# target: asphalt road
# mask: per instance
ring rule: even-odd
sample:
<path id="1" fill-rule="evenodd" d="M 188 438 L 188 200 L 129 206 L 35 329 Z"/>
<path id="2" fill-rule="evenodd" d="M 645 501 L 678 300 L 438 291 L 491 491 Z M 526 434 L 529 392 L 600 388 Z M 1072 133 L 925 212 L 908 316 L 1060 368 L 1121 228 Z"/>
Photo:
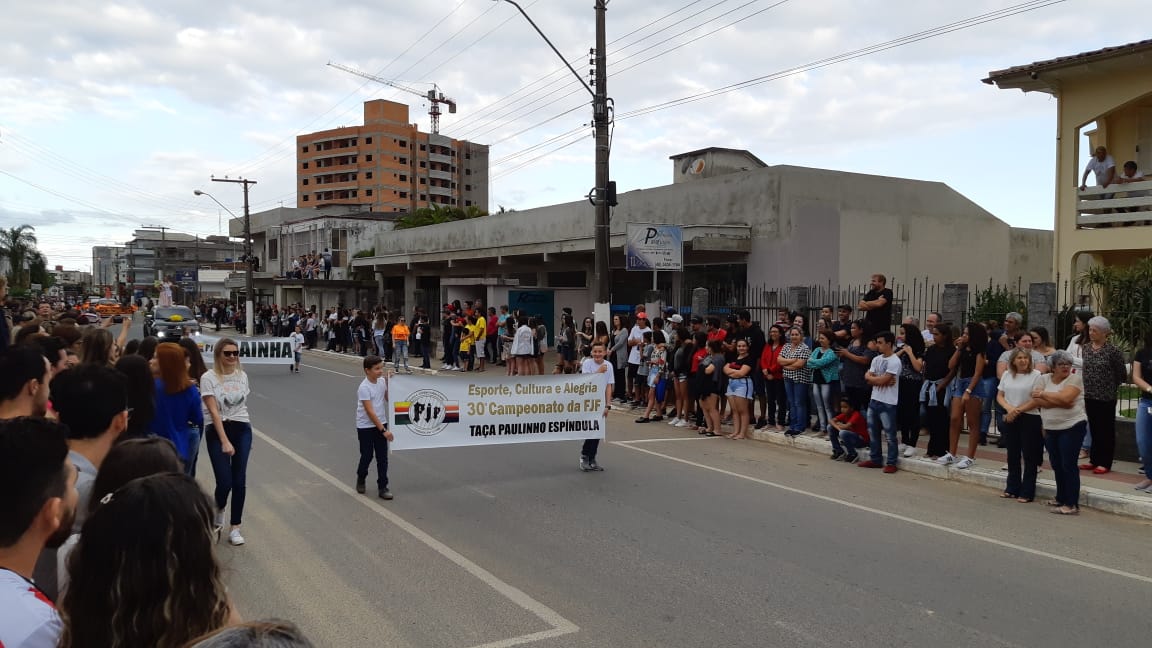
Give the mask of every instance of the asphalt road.
<path id="1" fill-rule="evenodd" d="M 1072 518 L 1050 515 L 1044 506 L 997 499 L 995 492 L 903 473 L 885 475 L 768 444 L 709 439 L 661 424 L 638 425 L 614 412 L 600 457 L 605 473 L 580 473 L 577 442 L 537 443 L 488 448 L 413 451 L 393 453 L 390 473 L 396 500 L 387 502 L 361 495 L 352 490 L 357 453 L 353 417 L 360 365 L 352 359 L 308 357 L 300 376 L 278 367 L 250 366 L 252 416 L 258 434 L 252 455 L 244 547 L 219 546 L 231 591 L 244 618 L 280 617 L 294 620 L 319 646 L 540 647 L 713 646 L 795 647 L 838 646 L 1139 646 L 1152 634 L 1152 566 L 1148 559 L 1149 524 L 1091 511 Z M 210 488 L 211 472 L 202 452 L 201 479 Z"/>

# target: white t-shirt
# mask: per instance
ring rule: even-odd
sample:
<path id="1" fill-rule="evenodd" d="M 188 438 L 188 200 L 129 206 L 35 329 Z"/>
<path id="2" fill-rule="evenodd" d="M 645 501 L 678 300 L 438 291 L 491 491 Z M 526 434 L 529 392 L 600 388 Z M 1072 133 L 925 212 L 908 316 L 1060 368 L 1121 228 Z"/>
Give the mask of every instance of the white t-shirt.
<path id="1" fill-rule="evenodd" d="M 1041 375 L 1039 371 L 1035 370 L 1028 374 L 1014 374 L 1010 369 L 1001 376 L 998 390 L 1003 393 L 1005 399 L 1010 405 L 1017 407 L 1031 400 L 1031 393 L 1036 383 L 1036 379 Z M 1033 415 L 1039 415 L 1039 410 L 1032 410 L 1025 413 Z"/>
<path id="2" fill-rule="evenodd" d="M 534 332 L 532 328 L 526 325 L 522 325 L 516 331 L 510 353 L 514 356 L 525 356 L 534 355 L 535 350 L 534 343 Z"/>
<path id="3" fill-rule="evenodd" d="M 1105 159 L 1101 161 L 1094 156 L 1090 159 L 1086 166 L 1086 170 L 1092 171 L 1095 177 L 1097 186 L 1101 186 L 1107 175 L 1108 170 L 1115 167 L 1115 163 L 1111 155 L 1106 155 Z"/>
<path id="4" fill-rule="evenodd" d="M 241 422 L 250 422 L 249 414 L 246 405 L 246 400 L 250 391 L 246 373 L 241 370 L 219 377 L 214 370 L 209 370 L 202 375 L 199 385 L 201 396 L 214 396 L 222 420 L 231 420 Z"/>
<path id="5" fill-rule="evenodd" d="M 1066 430 L 1081 421 L 1087 421 L 1084 407 L 1083 384 L 1082 374 L 1071 374 L 1062 382 L 1058 384 L 1051 383 L 1051 374 L 1045 374 L 1036 379 L 1035 387 L 1047 392 L 1058 392 L 1067 387 L 1076 387 L 1080 389 L 1080 393 L 1071 408 L 1041 408 L 1042 423 L 1045 430 Z"/>
<path id="6" fill-rule="evenodd" d="M 640 328 L 637 324 L 631 328 L 628 340 L 630 344 L 636 340 L 636 345 L 630 347 L 628 359 L 628 364 L 640 364 L 641 360 L 643 345 L 643 334 L 651 330 L 649 327 Z"/>
<path id="7" fill-rule="evenodd" d="M 898 378 L 901 371 L 901 361 L 895 354 L 888 356 L 877 355 L 871 362 L 870 371 L 877 375 L 889 374 L 897 378 L 890 386 L 873 386 L 871 399 L 883 403 L 897 406 L 899 393 Z"/>
<path id="8" fill-rule="evenodd" d="M 0 646 L 15 648 L 55 648 L 62 631 L 62 623 L 52 603 L 32 585 L 19 575 L 6 569 L 0 569 Z"/>
<path id="9" fill-rule="evenodd" d="M 369 401 L 378 420 L 387 428 L 387 412 L 386 408 L 387 392 L 387 382 L 383 377 L 373 383 L 366 378 L 359 385 L 357 392 L 356 423 L 357 428 L 375 428 L 375 425 L 367 415 L 363 402 Z"/>
<path id="10" fill-rule="evenodd" d="M 292 347 L 294 353 L 300 353 L 303 347 L 305 339 L 303 333 L 298 332 L 294 332 L 289 336 L 292 341 Z"/>
<path id="11" fill-rule="evenodd" d="M 585 357 L 585 359 L 579 363 L 579 371 L 582 374 L 595 374 L 599 377 L 600 389 L 600 393 L 604 394 L 604 398 L 608 398 L 608 385 L 614 384 L 615 380 L 614 370 L 611 363 L 604 359 L 598 363 L 589 357 Z"/>

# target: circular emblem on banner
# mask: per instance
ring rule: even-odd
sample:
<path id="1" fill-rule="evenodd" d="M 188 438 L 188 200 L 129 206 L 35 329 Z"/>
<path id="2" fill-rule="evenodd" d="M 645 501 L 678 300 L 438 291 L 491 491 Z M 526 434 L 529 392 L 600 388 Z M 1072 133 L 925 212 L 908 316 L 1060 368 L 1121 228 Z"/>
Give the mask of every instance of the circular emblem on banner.
<path id="1" fill-rule="evenodd" d="M 396 424 L 405 426 L 414 433 L 423 436 L 433 436 L 442 431 L 448 424 L 459 421 L 459 409 L 457 401 L 449 401 L 445 395 L 438 391 L 429 389 L 422 389 L 413 393 L 404 401 L 396 404 Z"/>

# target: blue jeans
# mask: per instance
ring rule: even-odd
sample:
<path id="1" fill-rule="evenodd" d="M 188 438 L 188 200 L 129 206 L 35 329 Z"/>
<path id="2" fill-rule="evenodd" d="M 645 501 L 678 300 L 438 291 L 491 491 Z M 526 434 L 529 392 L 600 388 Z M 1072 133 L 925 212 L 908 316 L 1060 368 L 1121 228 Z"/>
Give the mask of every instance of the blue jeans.
<path id="1" fill-rule="evenodd" d="M 882 463 L 882 449 L 881 432 L 886 439 L 888 444 L 886 465 L 896 466 L 898 459 L 898 445 L 896 421 L 897 417 L 897 405 L 883 403 L 873 399 L 870 403 L 867 419 L 870 437 L 870 460 L 876 463 Z"/>
<path id="2" fill-rule="evenodd" d="M 212 465 L 216 483 L 215 492 L 215 500 L 218 511 L 227 508 L 229 493 L 232 499 L 231 524 L 237 526 L 241 524 L 246 495 L 246 478 L 247 466 L 251 451 L 253 437 L 250 423 L 234 421 L 223 421 L 225 434 L 235 451 L 231 456 L 223 454 L 221 440 L 212 425 L 206 437 L 206 445 Z"/>
<path id="3" fill-rule="evenodd" d="M 812 398 L 814 402 L 819 423 L 821 429 L 827 428 L 831 419 L 835 417 L 838 413 L 839 388 L 837 383 L 832 383 L 820 384 L 812 383 Z"/>
<path id="4" fill-rule="evenodd" d="M 864 444 L 861 436 L 850 430 L 838 431 L 839 442 L 850 457 L 857 455 L 857 448 Z M 830 439 L 838 435 L 832 433 L 835 428 L 830 428 Z M 836 446 L 834 441 L 834 448 Z"/>
<path id="5" fill-rule="evenodd" d="M 382 335 L 373 337 L 374 345 L 376 352 L 375 354 L 384 359 L 385 355 L 384 339 Z"/>
<path id="6" fill-rule="evenodd" d="M 377 488 L 382 491 L 388 489 L 388 442 L 383 433 L 373 427 L 357 428 L 357 433 L 359 444 L 360 457 L 357 469 L 357 478 L 359 483 L 366 480 L 370 464 L 374 454 L 377 462 Z"/>
<path id="7" fill-rule="evenodd" d="M 1080 475 L 1078 467 L 1078 456 L 1087 426 L 1087 422 L 1081 421 L 1070 428 L 1059 430 L 1045 430 L 1045 442 L 1057 487 L 1056 501 L 1067 507 L 1078 507 L 1080 484 Z"/>
<path id="8" fill-rule="evenodd" d="M 403 360 L 404 369 L 409 371 L 408 358 L 408 340 L 396 340 L 394 343 L 394 366 L 398 371 L 402 360 Z"/>
<path id="9" fill-rule="evenodd" d="M 999 381 L 996 377 L 990 377 L 980 379 L 980 390 L 984 396 L 982 403 L 981 417 L 980 422 L 980 442 L 985 444 L 992 419 Z"/>
<path id="10" fill-rule="evenodd" d="M 196 467 L 201 440 L 204 432 L 204 427 L 200 426 L 190 425 L 188 429 L 188 447 L 187 445 L 188 457 L 184 465 L 185 473 L 189 476 L 195 478 L 196 474 Z"/>
<path id="11" fill-rule="evenodd" d="M 1136 436 L 1138 448 L 1145 474 L 1145 479 L 1152 479 L 1152 457 L 1152 415 L 1149 411 L 1152 406 L 1152 398 L 1143 395 L 1138 401 L 1136 417 Z"/>
<path id="12" fill-rule="evenodd" d="M 789 409 L 789 424 L 788 431 L 799 434 L 804 432 L 808 425 L 809 417 L 808 412 L 809 390 L 809 384 L 796 381 L 785 377 L 784 383 Z"/>

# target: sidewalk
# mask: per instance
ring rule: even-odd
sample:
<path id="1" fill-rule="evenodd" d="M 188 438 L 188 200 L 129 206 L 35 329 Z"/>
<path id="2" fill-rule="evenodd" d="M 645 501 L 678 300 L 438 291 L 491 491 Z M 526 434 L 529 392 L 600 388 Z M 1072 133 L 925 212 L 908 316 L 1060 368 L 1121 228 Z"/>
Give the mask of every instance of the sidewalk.
<path id="1" fill-rule="evenodd" d="M 1096 475 L 1088 471 L 1081 471 L 1080 507 L 1133 517 L 1152 520 L 1152 495 L 1134 490 L 1133 486 L 1143 479 L 1137 463 L 1116 461 L 1111 472 L 1104 475 Z M 1007 475 L 1005 469 L 1007 450 L 996 447 L 994 439 L 988 446 L 979 447 L 974 465 L 963 470 L 937 464 L 923 456 L 928 438 L 921 436 L 915 457 L 901 458 L 898 465 L 900 470 L 941 479 L 953 480 L 986 487 L 997 493 L 1003 492 Z M 831 445 L 827 438 L 818 436 L 816 432 L 808 432 L 791 440 L 782 433 L 766 430 L 751 430 L 751 437 L 758 441 L 788 446 L 818 454 L 826 458 L 831 454 Z M 1056 490 L 1050 465 L 1046 460 L 1037 480 L 1036 503 L 1054 498 Z M 639 410 L 615 404 L 612 411 L 631 416 Z M 846 466 L 839 462 L 827 461 L 832 466 L 847 469 L 857 469 L 854 465 Z M 959 448 L 967 448 L 967 434 L 961 434 Z M 868 453 L 864 448 L 862 458 Z"/>

